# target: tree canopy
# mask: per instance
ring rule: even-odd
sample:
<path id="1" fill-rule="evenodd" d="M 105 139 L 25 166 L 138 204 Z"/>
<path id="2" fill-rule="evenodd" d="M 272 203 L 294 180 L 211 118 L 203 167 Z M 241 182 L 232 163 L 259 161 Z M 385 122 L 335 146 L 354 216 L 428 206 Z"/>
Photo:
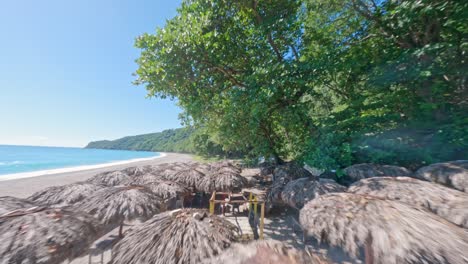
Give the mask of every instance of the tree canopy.
<path id="1" fill-rule="evenodd" d="M 326 169 L 337 168 L 361 161 L 398 164 L 417 167 L 424 163 L 468 156 L 468 127 L 467 104 L 467 29 L 466 22 L 468 4 L 462 1 L 370 0 L 184 0 L 177 14 L 153 34 L 145 34 L 137 38 L 136 45 L 141 51 L 135 84 L 145 85 L 150 96 L 176 98 L 184 111 L 183 121 L 202 130 L 197 142 L 209 141 L 227 151 L 242 153 L 249 157 L 272 157 L 278 160 L 293 159 L 303 160 L 310 165 Z"/>

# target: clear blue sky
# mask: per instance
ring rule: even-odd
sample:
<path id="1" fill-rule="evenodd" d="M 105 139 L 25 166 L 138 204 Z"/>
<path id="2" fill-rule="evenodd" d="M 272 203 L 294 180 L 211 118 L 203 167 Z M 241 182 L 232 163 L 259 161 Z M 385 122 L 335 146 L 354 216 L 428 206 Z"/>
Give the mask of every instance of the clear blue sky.
<path id="1" fill-rule="evenodd" d="M 166 20 L 174 16 L 180 0 L 78 0 L 74 1 L 58 0 L 20 0 L 0 1 L 0 144 L 67 146 L 83 146 L 91 140 L 118 138 L 124 136 L 160 131 L 165 129 L 180 127 L 180 122 L 177 118 L 181 110 L 172 101 L 146 98 L 146 91 L 144 87 L 131 85 L 135 77 L 131 75 L 137 68 L 135 61 L 140 51 L 133 47 L 135 37 L 145 32 L 155 32 L 156 27 L 164 25 Z"/>

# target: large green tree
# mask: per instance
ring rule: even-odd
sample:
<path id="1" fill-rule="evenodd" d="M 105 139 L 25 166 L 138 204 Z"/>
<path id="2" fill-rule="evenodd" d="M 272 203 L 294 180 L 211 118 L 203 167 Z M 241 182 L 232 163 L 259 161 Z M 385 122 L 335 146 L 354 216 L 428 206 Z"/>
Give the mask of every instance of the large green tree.
<path id="1" fill-rule="evenodd" d="M 468 130 L 466 78 L 467 27 L 465 22 L 468 6 L 464 1 L 368 0 L 216 0 L 186 0 L 178 10 L 178 14 L 154 34 L 145 34 L 137 39 L 136 46 L 142 50 L 138 65 L 136 84 L 145 84 L 150 95 L 162 97 L 176 97 L 185 111 L 184 121 L 202 128 L 203 135 L 198 136 L 199 147 L 204 148 L 203 140 L 218 145 L 228 152 L 281 159 L 302 159 L 312 165 L 324 168 L 338 168 L 357 161 L 388 162 L 415 166 L 420 163 L 466 156 Z M 447 147 L 442 152 L 438 151 L 443 144 Z"/>

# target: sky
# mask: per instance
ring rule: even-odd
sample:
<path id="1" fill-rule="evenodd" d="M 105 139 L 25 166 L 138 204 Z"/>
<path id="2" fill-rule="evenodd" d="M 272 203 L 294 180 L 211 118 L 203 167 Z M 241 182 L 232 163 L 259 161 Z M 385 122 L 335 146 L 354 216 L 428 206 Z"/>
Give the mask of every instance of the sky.
<path id="1" fill-rule="evenodd" d="M 156 132 L 181 126 L 177 116 L 181 111 L 174 101 L 146 98 L 145 86 L 136 86 L 131 83 L 136 77 L 131 75 L 137 68 L 135 61 L 139 55 L 139 50 L 134 47 L 134 39 L 145 32 L 154 33 L 156 28 L 164 26 L 166 20 L 176 15 L 176 9 L 180 4 L 179 0 L 22 0 L 0 0 L 0 144 L 19 145 L 63 146 L 83 147 L 90 141 L 104 139 L 116 139 L 124 136 Z"/>

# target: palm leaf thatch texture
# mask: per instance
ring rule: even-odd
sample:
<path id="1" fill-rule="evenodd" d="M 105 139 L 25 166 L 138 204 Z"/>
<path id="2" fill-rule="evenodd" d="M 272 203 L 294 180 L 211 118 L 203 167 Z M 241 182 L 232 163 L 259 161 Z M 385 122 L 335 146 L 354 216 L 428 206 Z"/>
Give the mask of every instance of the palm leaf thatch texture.
<path id="1" fill-rule="evenodd" d="M 182 184 L 170 181 L 164 180 L 156 180 L 154 181 L 149 183 L 144 186 L 148 188 L 156 194 L 164 199 L 166 199 L 180 197 L 184 196 L 186 194 L 190 193 L 190 189 L 186 186 Z"/>
<path id="2" fill-rule="evenodd" d="M 437 163 L 424 167 L 423 167 L 416 171 L 415 177 L 425 180 L 438 183 L 464 192 L 468 192 L 468 160 L 460 160 L 454 161 L 441 163 Z"/>
<path id="3" fill-rule="evenodd" d="M 140 185 L 144 185 L 149 184 L 155 182 L 163 181 L 164 179 L 164 177 L 159 174 L 153 172 L 151 173 L 147 173 L 140 175 L 134 177 L 132 183 L 133 184 Z"/>
<path id="4" fill-rule="evenodd" d="M 279 179 L 284 178 L 288 179 L 288 181 L 306 177 L 313 177 L 313 175 L 308 171 L 297 164 L 293 162 L 291 162 L 286 164 L 277 166 L 274 170 L 273 173 L 273 181 L 275 181 Z"/>
<path id="5" fill-rule="evenodd" d="M 0 263 L 15 263 L 56 264 L 61 263 L 65 260 L 77 257 L 86 252 L 89 246 L 99 235 L 99 224 L 97 220 L 90 216 L 85 214 L 77 214 L 67 210 L 62 209 L 40 208 L 36 207 L 28 210 L 19 210 L 0 217 Z"/>
<path id="6" fill-rule="evenodd" d="M 138 264 L 142 263 L 165 264 L 191 264 L 200 263 L 202 259 L 213 257 L 231 245 L 231 242 L 235 239 L 236 231 L 236 227 L 228 221 L 215 215 L 209 215 L 206 210 L 194 209 L 183 209 L 164 213 L 156 215 L 151 219 L 133 229 L 120 241 L 115 245 L 113 250 L 114 254 L 110 263 L 115 264 Z"/>
<path id="7" fill-rule="evenodd" d="M 8 196 L 1 196 L 0 199 L 0 216 L 15 210 L 29 208 L 36 206 L 34 202 L 24 199 Z"/>
<path id="8" fill-rule="evenodd" d="M 301 178 L 296 180 L 291 181 L 285 185 L 281 195 L 283 202 L 294 208 L 300 209 L 309 201 L 319 196 L 327 193 L 336 192 L 344 192 L 347 190 L 344 186 L 337 184 L 334 180 L 328 179 L 311 180 L 308 178 Z"/>
<path id="9" fill-rule="evenodd" d="M 391 165 L 383 165 L 367 163 L 360 164 L 356 164 L 348 167 L 344 169 L 345 174 L 353 181 L 357 181 L 366 178 L 386 176 L 411 176 L 412 172 L 404 167 L 400 167 Z"/>
<path id="10" fill-rule="evenodd" d="M 87 182 L 89 182 L 95 184 L 101 184 L 107 186 L 114 186 L 131 184 L 133 182 L 134 178 L 134 177 L 129 174 L 126 171 L 122 170 L 116 170 L 118 171 L 113 171 L 105 172 L 98 174 L 87 180 Z"/>
<path id="11" fill-rule="evenodd" d="M 385 199 L 393 200 L 397 200 L 408 204 L 421 206 L 426 208 L 432 212 L 455 224 L 468 228 L 468 194 L 461 192 L 436 184 L 407 177 L 379 177 L 360 180 L 352 185 L 348 190 L 349 192 L 359 194 L 369 195 Z"/>
<path id="12" fill-rule="evenodd" d="M 189 168 L 185 169 L 179 170 L 174 173 L 167 175 L 166 178 L 171 181 L 172 181 L 192 187 L 200 191 L 210 192 L 212 191 L 212 187 L 210 182 L 208 181 L 203 181 L 203 180 L 206 176 L 205 174 L 201 172 L 194 168 Z"/>
<path id="13" fill-rule="evenodd" d="M 282 199 L 282 193 L 284 189 L 284 188 L 289 181 L 287 178 L 280 178 L 275 180 L 267 192 L 267 200 L 266 205 L 267 203 L 268 208 L 270 208 L 274 206 L 279 206 L 284 205 L 284 203 Z"/>
<path id="14" fill-rule="evenodd" d="M 293 264 L 322 264 L 331 263 L 324 259 L 314 254 L 310 254 L 305 251 L 288 247 L 284 243 L 274 240 L 264 240 L 260 241 L 252 242 L 248 244 L 235 244 L 219 255 L 204 261 L 205 264 L 216 264 L 220 263 L 227 264 L 259 264 L 270 263 Z"/>
<path id="15" fill-rule="evenodd" d="M 300 212 L 300 222 L 306 234 L 311 235 L 321 242 L 326 242 L 334 246 L 340 246 L 353 257 L 357 256 L 360 249 L 364 248 L 366 253 L 366 263 L 384 263 L 388 264 L 405 263 L 447 263 L 456 264 L 467 263 L 468 255 L 468 232 L 461 228 L 423 209 L 395 201 L 385 200 L 369 196 L 347 193 L 334 193 L 321 196 L 307 203 Z"/>
<path id="16" fill-rule="evenodd" d="M 228 192 L 229 191 L 239 191 L 248 184 L 248 180 L 244 177 L 237 173 L 223 171 L 225 172 L 211 172 L 200 181 L 200 186 L 203 186 L 204 190 L 208 190 L 209 192 L 216 191 Z"/>
<path id="17" fill-rule="evenodd" d="M 99 185 L 88 182 L 81 182 L 60 186 L 54 186 L 46 188 L 42 190 L 31 195 L 28 199 L 39 204 L 51 206 L 51 205 L 62 206 L 70 205 L 80 201 L 87 197 L 91 196 L 97 191 L 105 187 L 103 185 Z"/>
<path id="18" fill-rule="evenodd" d="M 94 216 L 107 226 L 112 228 L 120 224 L 120 235 L 122 235 L 122 228 L 123 222 L 138 219 L 145 220 L 161 212 L 163 203 L 162 199 L 146 187 L 140 186 L 118 186 L 114 187 L 107 187 L 97 192 L 92 196 L 76 204 L 76 209 L 87 213 Z"/>

